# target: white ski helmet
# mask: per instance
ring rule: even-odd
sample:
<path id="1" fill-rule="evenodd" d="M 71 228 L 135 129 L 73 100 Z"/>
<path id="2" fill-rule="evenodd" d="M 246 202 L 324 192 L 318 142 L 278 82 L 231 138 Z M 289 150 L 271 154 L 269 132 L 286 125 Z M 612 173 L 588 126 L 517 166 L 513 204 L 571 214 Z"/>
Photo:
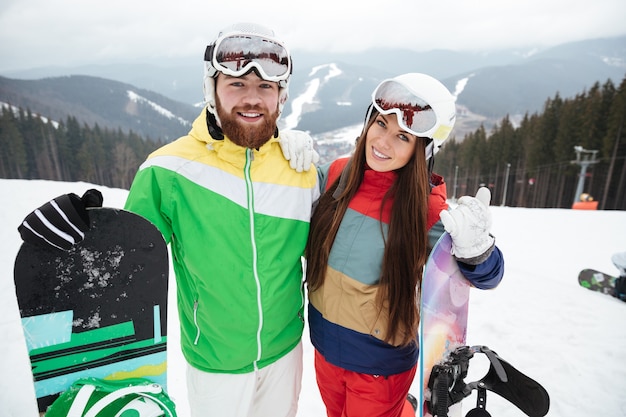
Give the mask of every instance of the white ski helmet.
<path id="1" fill-rule="evenodd" d="M 432 145 L 427 148 L 425 158 L 429 159 L 436 153 L 450 134 L 455 124 L 456 116 L 455 98 L 441 82 L 431 76 L 420 73 L 407 73 L 381 82 L 374 91 L 372 95 L 372 105 L 379 113 L 386 114 L 395 113 L 398 118 L 398 122 L 403 129 L 416 136 L 432 139 Z"/>
<path id="2" fill-rule="evenodd" d="M 292 69 L 291 55 L 282 42 L 275 38 L 274 32 L 270 29 L 261 25 L 252 23 L 237 23 L 220 31 L 216 40 L 205 49 L 203 88 L 205 102 L 209 111 L 219 120 L 216 110 L 215 95 L 215 80 L 219 72 L 236 77 L 244 75 L 253 69 L 264 80 L 279 83 L 279 114 L 281 113 L 288 96 L 288 87 Z"/>

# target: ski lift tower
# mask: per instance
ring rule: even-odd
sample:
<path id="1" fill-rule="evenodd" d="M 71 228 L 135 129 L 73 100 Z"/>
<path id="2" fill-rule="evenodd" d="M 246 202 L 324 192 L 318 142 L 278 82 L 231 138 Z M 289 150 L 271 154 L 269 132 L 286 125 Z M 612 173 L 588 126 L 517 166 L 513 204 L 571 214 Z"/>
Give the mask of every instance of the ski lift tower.
<path id="1" fill-rule="evenodd" d="M 576 164 L 581 167 L 577 187 L 574 198 L 573 203 L 577 202 L 584 189 L 584 184 L 586 176 L 586 171 L 589 166 L 599 162 L 596 157 L 598 150 L 587 150 L 580 146 L 575 146 L 574 149 L 576 153 L 576 160 L 571 161 L 572 164 Z"/>

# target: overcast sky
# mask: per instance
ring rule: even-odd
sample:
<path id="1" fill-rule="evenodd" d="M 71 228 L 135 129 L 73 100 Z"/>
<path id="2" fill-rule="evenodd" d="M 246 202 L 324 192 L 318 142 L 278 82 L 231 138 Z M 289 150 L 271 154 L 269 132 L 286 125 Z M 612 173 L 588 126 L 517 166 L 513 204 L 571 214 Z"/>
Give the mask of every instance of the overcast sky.
<path id="1" fill-rule="evenodd" d="M 385 46 L 404 47 L 420 51 L 436 49 L 487 51 L 493 49 L 513 47 L 525 48 L 553 46 L 565 42 L 626 34 L 626 0 L 389 0 L 378 2 L 367 0 L 225 0 L 221 2 L 214 0 L 0 0 L 0 72 L 38 67 L 155 60 L 194 56 L 201 58 L 207 43 L 214 39 L 221 28 L 235 22 L 252 21 L 271 27 L 290 49 L 339 52 Z"/>

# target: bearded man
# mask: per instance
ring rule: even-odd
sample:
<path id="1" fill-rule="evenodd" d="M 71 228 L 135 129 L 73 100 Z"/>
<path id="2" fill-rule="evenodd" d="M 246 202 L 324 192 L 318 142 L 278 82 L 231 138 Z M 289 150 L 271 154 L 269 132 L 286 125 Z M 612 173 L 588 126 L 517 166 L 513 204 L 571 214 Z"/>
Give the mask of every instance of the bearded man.
<path id="1" fill-rule="evenodd" d="M 259 417 L 270 416 L 292 417 L 296 414 L 302 374 L 302 333 L 304 325 L 304 262 L 302 257 L 307 240 L 312 207 L 320 193 L 314 164 L 318 156 L 307 133 L 295 131 L 279 133 L 276 122 L 287 99 L 288 83 L 292 72 L 291 57 L 283 43 L 274 37 L 273 31 L 257 24 L 236 24 L 221 32 L 205 51 L 204 93 L 206 105 L 186 135 L 152 153 L 140 167 L 130 189 L 125 208 L 146 218 L 158 227 L 171 249 L 176 280 L 182 351 L 187 362 L 187 389 L 192 417 L 210 416 Z M 89 190 L 82 198 L 67 194 L 45 204 L 30 214 L 18 229 L 26 242 L 68 250 L 88 233 L 88 207 L 101 206 L 104 200 L 99 190 Z"/>
<path id="2" fill-rule="evenodd" d="M 141 166 L 132 185 L 125 208 L 145 217 L 158 227 L 171 247 L 176 280 L 181 331 L 181 348 L 188 364 L 187 375 L 188 394 L 192 416 L 295 416 L 302 376 L 303 286 L 304 275 L 302 258 L 308 235 L 312 206 L 319 196 L 317 174 L 310 158 L 300 157 L 298 170 L 286 159 L 276 123 L 287 98 L 288 81 L 291 74 L 291 57 L 282 43 L 275 38 L 272 31 L 255 24 L 238 24 L 222 32 L 206 49 L 204 87 L 206 106 L 187 135 L 155 151 Z"/>

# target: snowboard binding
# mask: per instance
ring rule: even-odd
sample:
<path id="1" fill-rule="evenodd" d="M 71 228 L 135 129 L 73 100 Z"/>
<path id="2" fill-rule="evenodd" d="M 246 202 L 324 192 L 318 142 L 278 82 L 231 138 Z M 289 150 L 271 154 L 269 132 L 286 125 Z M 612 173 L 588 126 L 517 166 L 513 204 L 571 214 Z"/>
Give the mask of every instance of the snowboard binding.
<path id="1" fill-rule="evenodd" d="M 447 417 L 449 407 L 471 394 L 473 390 L 477 390 L 477 406 L 468 412 L 466 417 L 491 417 L 486 408 L 486 399 L 487 391 L 492 391 L 509 401 L 530 417 L 542 417 L 547 414 L 549 407 L 549 396 L 546 390 L 538 383 L 522 373 L 501 358 L 496 353 L 485 346 L 462 346 L 453 351 L 445 362 L 434 366 L 431 372 L 428 386 L 431 391 L 431 398 L 427 403 L 429 411 L 434 417 Z M 465 383 L 469 366 L 469 361 L 477 353 L 484 353 L 490 361 L 490 368 L 486 375 L 478 381 Z"/>

